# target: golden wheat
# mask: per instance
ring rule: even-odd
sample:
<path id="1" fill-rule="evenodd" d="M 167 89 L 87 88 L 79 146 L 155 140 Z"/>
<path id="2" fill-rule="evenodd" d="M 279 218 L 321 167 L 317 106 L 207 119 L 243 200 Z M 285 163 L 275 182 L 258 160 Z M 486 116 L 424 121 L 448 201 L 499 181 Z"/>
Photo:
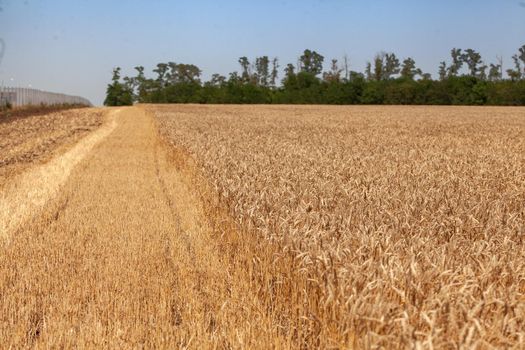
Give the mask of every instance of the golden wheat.
<path id="1" fill-rule="evenodd" d="M 182 165 L 194 160 L 202 178 L 194 183 L 207 203 L 208 217 L 225 240 L 224 246 L 243 245 L 243 253 L 229 259 L 248 280 L 279 331 L 297 347 L 348 348 L 524 348 L 525 341 L 525 110 L 519 108 L 419 107 L 147 106 L 148 110 L 156 115 L 163 137 L 178 150 Z M 221 207 L 235 220 L 236 226 L 226 234 Z"/>

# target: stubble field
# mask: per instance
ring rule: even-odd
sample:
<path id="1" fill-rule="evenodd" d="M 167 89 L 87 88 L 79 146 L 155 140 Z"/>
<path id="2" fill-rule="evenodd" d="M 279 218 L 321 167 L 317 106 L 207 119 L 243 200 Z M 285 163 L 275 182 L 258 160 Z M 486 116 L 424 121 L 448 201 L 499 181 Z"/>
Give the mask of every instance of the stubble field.
<path id="1" fill-rule="evenodd" d="M 231 244 L 243 245 L 243 253 L 230 257 L 230 264 L 243 271 L 279 331 L 300 347 L 415 348 L 519 348 L 525 346 L 525 135 L 525 110 L 508 108 L 436 107 L 375 107 L 149 106 L 148 111 L 156 116 L 163 138 L 178 150 L 181 159 L 190 158 L 208 185 L 195 186 L 207 203 L 209 221 L 218 221 L 216 234 Z M 221 226 L 221 208 L 232 218 L 239 233 L 227 236 Z"/>
<path id="2" fill-rule="evenodd" d="M 0 118 L 0 188 L 13 176 L 22 172 L 34 163 L 41 163 L 46 161 L 62 147 L 66 147 L 73 144 L 82 137 L 102 124 L 103 114 L 102 110 L 86 109 L 74 109 L 76 110 L 58 111 L 47 114 L 32 116 L 25 116 L 17 118 L 10 118 L 6 117 Z"/>

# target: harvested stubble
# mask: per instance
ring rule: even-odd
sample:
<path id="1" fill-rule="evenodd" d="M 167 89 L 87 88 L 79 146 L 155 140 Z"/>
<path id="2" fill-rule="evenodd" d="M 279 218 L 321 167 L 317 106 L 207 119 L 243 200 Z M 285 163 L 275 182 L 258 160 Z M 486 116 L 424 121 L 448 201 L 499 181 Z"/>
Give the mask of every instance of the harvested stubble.
<path id="1" fill-rule="evenodd" d="M 0 121 L 0 188 L 2 188 L 9 179 L 25 170 L 33 164 L 45 162 L 63 148 L 73 144 L 86 134 L 102 125 L 104 113 L 102 109 L 87 108 L 64 111 L 56 111 L 43 115 L 14 117 Z"/>
<path id="2" fill-rule="evenodd" d="M 239 274 L 247 277 L 278 331 L 298 347 L 417 348 L 524 348 L 525 341 L 525 110 L 516 108 L 429 107 L 147 106 L 148 110 L 156 115 L 162 135 L 179 151 L 181 159 L 193 158 L 209 185 L 198 188 L 207 202 L 208 216 L 224 239 L 224 245 L 239 247 L 228 259 Z M 237 229 L 224 231 L 223 210 L 235 220 Z"/>
<path id="3" fill-rule="evenodd" d="M 112 349 L 247 349 L 288 348 L 289 341 L 278 334 L 247 283 L 223 258 L 225 253 L 246 256 L 233 245 L 225 245 L 213 235 L 207 224 L 201 204 L 189 185 L 193 175 L 191 167 L 174 169 L 172 158 L 179 164 L 181 159 L 176 154 L 172 157 L 160 140 L 153 119 L 137 107 L 110 110 L 106 123 L 65 153 L 42 166 L 30 169 L 29 174 L 44 173 L 49 181 L 38 181 L 35 188 L 46 201 L 38 210 L 27 210 L 35 191 L 15 182 L 7 183 L 7 202 L 0 190 L 0 348 L 63 349 L 107 348 Z M 13 226 L 2 209 L 13 202 L 26 219 Z M 67 176 L 55 172 L 57 160 L 67 170 Z M 8 226 L 5 240 L 2 228 Z M 227 219 L 220 227 L 226 228 Z"/>

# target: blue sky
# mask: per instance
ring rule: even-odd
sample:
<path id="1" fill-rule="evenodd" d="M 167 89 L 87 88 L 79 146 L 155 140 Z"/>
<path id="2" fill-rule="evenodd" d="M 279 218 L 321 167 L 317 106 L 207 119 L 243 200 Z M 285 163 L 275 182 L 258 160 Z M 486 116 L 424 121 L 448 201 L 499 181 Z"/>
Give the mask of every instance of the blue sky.
<path id="1" fill-rule="evenodd" d="M 496 62 L 496 55 L 503 55 L 506 69 L 511 66 L 511 57 L 525 41 L 525 2 L 518 0 L 312 0 L 267 0 L 263 1 L 215 0 L 0 0 L 0 37 L 6 44 L 5 53 L 0 66 L 0 83 L 36 88 L 79 95 L 89 98 L 94 104 L 101 104 L 113 66 L 122 66 L 125 75 L 131 73 L 134 66 L 143 65 L 149 71 L 159 62 L 195 63 L 203 70 L 205 79 L 217 72 L 224 75 L 238 69 L 237 58 L 245 55 L 251 58 L 263 55 L 279 57 L 282 68 L 287 63 L 294 63 L 305 48 L 314 49 L 325 56 L 327 69 L 331 58 L 340 58 L 346 53 L 349 57 L 352 70 L 362 71 L 367 61 L 380 51 L 394 52 L 401 58 L 412 56 L 423 70 L 435 75 L 440 61 L 448 59 L 451 47 L 473 48 L 481 52 L 486 62 Z"/>

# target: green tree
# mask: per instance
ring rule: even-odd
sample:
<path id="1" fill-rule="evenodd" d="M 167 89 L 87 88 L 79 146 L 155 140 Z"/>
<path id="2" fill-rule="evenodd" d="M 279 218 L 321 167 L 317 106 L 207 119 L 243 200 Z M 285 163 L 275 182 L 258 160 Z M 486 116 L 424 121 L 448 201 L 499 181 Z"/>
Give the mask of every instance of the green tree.
<path id="1" fill-rule="evenodd" d="M 312 74 L 315 76 L 319 75 L 323 69 L 323 65 L 324 57 L 316 52 L 317 51 L 313 51 L 306 49 L 300 59 L 300 71 Z"/>
<path id="2" fill-rule="evenodd" d="M 451 51 L 452 62 L 450 66 L 448 68 L 448 76 L 450 77 L 454 77 L 458 75 L 463 65 L 463 58 L 462 51 L 461 49 L 453 48 Z"/>
<path id="3" fill-rule="evenodd" d="M 490 66 L 488 76 L 489 81 L 498 81 L 502 79 L 501 69 L 501 65 L 499 64 L 490 64 Z"/>
<path id="4" fill-rule="evenodd" d="M 323 76 L 323 80 L 327 82 L 335 83 L 339 83 L 341 80 L 341 74 L 344 70 L 340 68 L 338 64 L 338 60 L 337 59 L 333 59 L 332 58 L 330 71 L 324 73 Z"/>
<path id="5" fill-rule="evenodd" d="M 168 73 L 169 65 L 165 63 L 158 63 L 156 69 L 154 69 L 154 72 L 157 73 L 157 81 L 160 87 L 164 87 L 167 83 L 166 79 Z"/>
<path id="6" fill-rule="evenodd" d="M 219 74 L 213 74 L 210 81 L 208 83 L 209 85 L 217 87 L 222 87 L 225 85 L 226 81 L 226 77 L 223 76 Z"/>
<path id="7" fill-rule="evenodd" d="M 509 69 L 507 70 L 507 74 L 512 81 L 517 81 L 521 79 L 522 75 L 521 63 L 518 55 L 513 55 L 512 57 L 514 64 L 515 69 Z"/>
<path id="8" fill-rule="evenodd" d="M 384 57 L 384 62 L 383 75 L 382 79 L 387 80 L 391 79 L 394 75 L 396 75 L 400 73 L 400 64 L 399 60 L 394 53 L 387 53 Z"/>
<path id="9" fill-rule="evenodd" d="M 385 53 L 380 53 L 375 56 L 374 60 L 374 64 L 373 73 L 372 77 L 374 81 L 379 81 L 383 79 L 384 73 L 384 61 Z"/>
<path id="10" fill-rule="evenodd" d="M 367 81 L 371 81 L 373 80 L 372 67 L 371 63 L 369 62 L 367 62 L 365 70 L 365 76 Z"/>
<path id="11" fill-rule="evenodd" d="M 440 62 L 439 71 L 439 80 L 441 81 L 445 80 L 447 76 L 447 72 L 450 70 L 448 69 L 445 61 L 441 61 L 443 62 Z"/>
<path id="12" fill-rule="evenodd" d="M 462 62 L 467 64 L 469 71 L 469 75 L 473 77 L 480 77 L 484 76 L 484 71 L 485 73 L 486 66 L 482 66 L 483 62 L 479 53 L 472 49 L 466 49 L 464 53 L 460 55 Z"/>
<path id="13" fill-rule="evenodd" d="M 134 68 L 137 72 L 137 77 L 136 75 L 135 79 L 137 86 L 137 93 L 136 100 L 139 102 L 147 102 L 147 93 L 148 95 L 147 80 L 144 72 L 145 68 L 142 66 L 137 66 Z"/>
<path id="14" fill-rule="evenodd" d="M 287 66 L 285 69 L 285 77 L 283 81 L 283 85 L 285 85 L 285 88 L 291 88 L 295 87 L 296 79 L 296 77 L 295 68 L 293 64 L 287 64 Z"/>
<path id="15" fill-rule="evenodd" d="M 251 80 L 250 63 L 247 57 L 245 56 L 241 57 L 240 57 L 238 61 L 242 68 L 241 78 L 244 83 L 249 83 Z"/>
<path id="16" fill-rule="evenodd" d="M 525 45 L 523 45 L 523 46 L 519 48 L 519 52 L 518 57 L 523 65 L 522 78 L 524 78 L 525 80 Z"/>
<path id="17" fill-rule="evenodd" d="M 416 64 L 414 59 L 413 59 L 409 57 L 403 61 L 402 67 L 400 73 L 401 73 L 401 77 L 411 80 L 413 80 L 415 76 L 421 72 L 420 70 L 416 68 Z"/>
<path id="18" fill-rule="evenodd" d="M 117 67 L 113 70 L 112 83 L 107 86 L 106 95 L 104 105 L 109 106 L 118 106 L 133 105 L 133 95 L 130 89 L 120 82 L 120 76 L 121 68 Z"/>
<path id="19" fill-rule="evenodd" d="M 270 79 L 270 74 L 269 67 L 270 61 L 268 57 L 269 56 L 264 56 L 256 58 L 256 63 L 255 63 L 257 82 L 260 85 L 264 87 L 268 87 Z"/>
<path id="20" fill-rule="evenodd" d="M 278 76 L 278 70 L 279 66 L 278 59 L 276 56 L 272 61 L 272 69 L 270 77 L 270 84 L 272 87 L 276 87 Z"/>
<path id="21" fill-rule="evenodd" d="M 400 68 L 401 66 L 399 60 L 394 53 L 389 53 L 381 52 L 374 57 L 373 71 L 370 73 L 371 67 L 370 63 L 370 68 L 367 64 L 367 75 L 370 74 L 372 80 L 376 81 L 387 80 L 391 79 L 395 75 L 399 74 L 401 69 Z"/>
<path id="22" fill-rule="evenodd" d="M 176 64 L 172 63 L 170 66 L 171 70 L 169 77 L 170 79 L 170 84 L 189 83 L 193 83 L 200 84 L 200 77 L 202 72 L 197 66 L 190 64 Z"/>

